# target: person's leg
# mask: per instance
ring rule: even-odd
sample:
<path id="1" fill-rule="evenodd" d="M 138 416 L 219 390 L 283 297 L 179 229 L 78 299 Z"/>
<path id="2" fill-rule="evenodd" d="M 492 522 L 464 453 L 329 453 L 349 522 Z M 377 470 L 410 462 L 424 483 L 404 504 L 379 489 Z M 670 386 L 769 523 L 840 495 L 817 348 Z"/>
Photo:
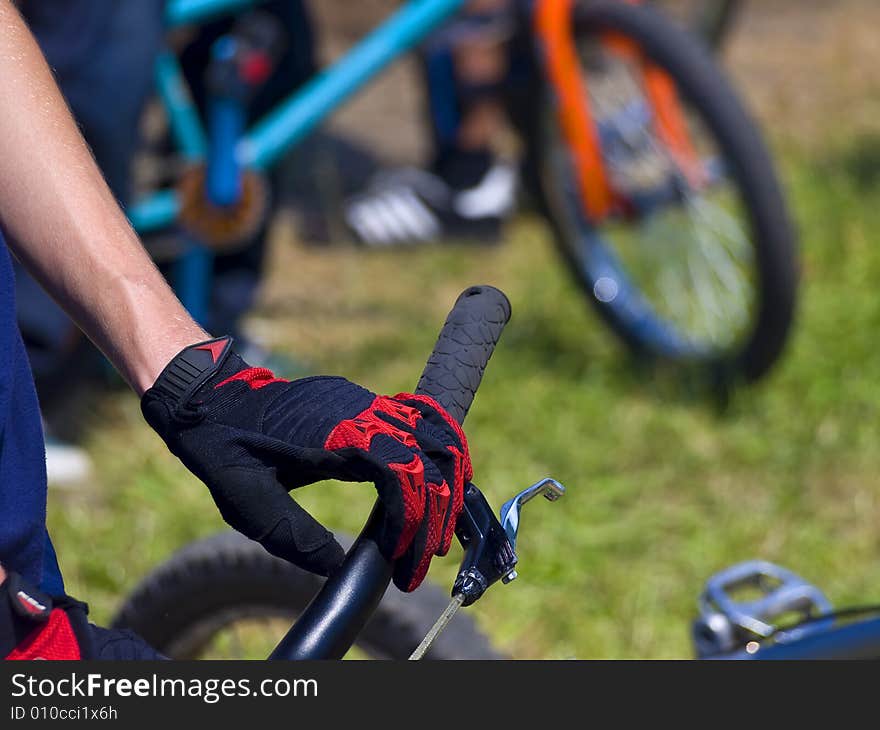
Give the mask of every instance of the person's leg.
<path id="1" fill-rule="evenodd" d="M 122 204 L 127 204 L 131 197 L 131 166 L 140 142 L 140 121 L 153 87 L 153 71 L 155 60 L 163 44 L 163 0 L 143 0 L 121 3 L 111 0 L 87 0 L 90 8 L 105 5 L 103 21 L 94 25 L 95 42 L 89 53 L 59 79 L 62 90 L 109 185 Z"/>
<path id="2" fill-rule="evenodd" d="M 163 42 L 163 18 L 164 0 L 143 0 L 121 3 L 116 0 L 31 0 L 23 5 L 25 17 L 55 73 L 63 93 L 112 190 L 124 205 L 130 198 L 131 164 L 139 143 L 140 118 L 153 85 L 153 64 Z"/>
<path id="3" fill-rule="evenodd" d="M 430 119 L 434 133 L 434 156 L 433 169 L 455 187 L 467 187 L 477 184 L 490 166 L 494 157 L 493 142 L 504 121 L 504 106 L 501 98 L 502 88 L 508 72 L 508 61 L 504 46 L 512 30 L 512 20 L 509 16 L 509 0 L 472 0 L 460 22 L 428 44 L 424 52 L 424 64 L 429 70 L 426 79 L 428 88 Z M 429 72 L 432 65 L 443 64 L 445 59 L 449 78 L 442 78 L 443 71 Z M 454 123 L 450 124 L 450 108 L 455 108 Z"/>
<path id="4" fill-rule="evenodd" d="M 362 243 L 375 246 L 452 239 L 497 240 L 502 223 L 514 205 L 516 177 L 513 167 L 498 160 L 493 145 L 504 123 L 505 109 L 502 94 L 508 71 L 506 43 L 514 27 L 509 0 L 472 0 L 465 13 L 426 42 L 422 56 L 434 153 L 427 171 L 408 169 L 380 175 L 366 191 L 348 202 L 344 216 L 353 234 Z"/>
<path id="5" fill-rule="evenodd" d="M 2 453 L 0 460 L 0 558 L 7 565 L 47 592 L 63 592 L 63 581 L 53 547 L 46 531 L 46 467 L 40 411 L 21 337 L 15 336 L 9 353 L 11 372 L 11 399 L 2 436 Z"/>

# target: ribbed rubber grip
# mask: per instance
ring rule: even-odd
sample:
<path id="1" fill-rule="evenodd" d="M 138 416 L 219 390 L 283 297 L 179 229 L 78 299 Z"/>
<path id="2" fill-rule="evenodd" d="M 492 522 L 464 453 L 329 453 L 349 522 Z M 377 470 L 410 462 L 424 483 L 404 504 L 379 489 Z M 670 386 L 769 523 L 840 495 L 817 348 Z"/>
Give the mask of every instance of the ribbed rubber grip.
<path id="1" fill-rule="evenodd" d="M 417 386 L 416 393 L 433 397 L 460 423 L 464 421 L 481 381 L 486 366 L 511 315 L 511 305 L 506 296 L 498 289 L 486 285 L 470 287 L 460 295 L 447 318 Z"/>

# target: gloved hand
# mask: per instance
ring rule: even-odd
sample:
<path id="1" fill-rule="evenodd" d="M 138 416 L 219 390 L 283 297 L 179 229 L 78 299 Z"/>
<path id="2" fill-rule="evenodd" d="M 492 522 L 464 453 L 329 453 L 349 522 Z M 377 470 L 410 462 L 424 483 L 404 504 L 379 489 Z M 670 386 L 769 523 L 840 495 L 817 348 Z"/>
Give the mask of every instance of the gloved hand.
<path id="1" fill-rule="evenodd" d="M 343 549 L 328 531 L 291 499 L 287 491 L 323 479 L 375 483 L 385 514 L 378 547 L 387 558 L 395 560 L 394 583 L 402 590 L 413 591 L 425 577 L 432 555 L 444 555 L 450 547 L 456 520 L 463 506 L 463 485 L 473 477 L 466 439 L 460 427 L 441 406 L 429 397 L 402 393 L 392 398 L 379 396 L 341 377 L 313 377 L 287 382 L 264 368 L 251 368 L 231 350 L 232 341 L 228 336 L 188 347 L 175 357 L 142 398 L 142 413 L 176 456 L 207 485 L 224 519 L 243 534 L 259 542 L 270 552 L 318 574 L 328 575 L 343 561 Z"/>

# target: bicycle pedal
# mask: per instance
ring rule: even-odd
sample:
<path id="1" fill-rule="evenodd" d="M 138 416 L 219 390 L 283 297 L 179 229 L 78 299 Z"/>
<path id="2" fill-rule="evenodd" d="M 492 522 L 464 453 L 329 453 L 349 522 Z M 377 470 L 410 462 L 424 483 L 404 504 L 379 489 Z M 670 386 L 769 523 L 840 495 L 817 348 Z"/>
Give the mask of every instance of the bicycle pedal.
<path id="1" fill-rule="evenodd" d="M 833 619 L 815 621 L 800 626 L 798 622 L 832 613 L 832 605 L 821 590 L 787 569 L 766 561 L 748 561 L 730 567 L 715 574 L 707 582 L 698 602 L 700 615 L 693 625 L 692 634 L 697 656 L 705 657 L 727 652 L 770 637 L 779 642 L 789 641 L 826 629 Z M 750 597 L 737 599 L 735 594 L 751 591 Z M 780 623 L 783 618 L 791 628 L 786 628 Z"/>

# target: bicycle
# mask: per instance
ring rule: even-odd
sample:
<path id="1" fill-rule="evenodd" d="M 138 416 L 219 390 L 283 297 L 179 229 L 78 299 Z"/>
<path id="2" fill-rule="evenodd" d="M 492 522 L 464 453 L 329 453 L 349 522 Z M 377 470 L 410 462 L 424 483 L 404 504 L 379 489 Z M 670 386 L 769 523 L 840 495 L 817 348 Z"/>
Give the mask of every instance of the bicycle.
<path id="1" fill-rule="evenodd" d="M 506 88 L 511 123 L 524 142 L 524 181 L 550 226 L 561 257 L 587 299 L 614 333 L 638 355 L 706 369 L 719 382 L 756 380 L 767 372 L 780 355 L 793 321 L 797 276 L 795 240 L 776 173 L 760 134 L 714 61 L 692 38 L 649 8 L 610 0 L 516 2 L 515 29 L 509 48 L 518 60 Z M 178 294 L 198 319 L 206 312 L 213 252 L 243 246 L 264 223 L 272 208 L 265 174 L 282 163 L 283 156 L 380 71 L 412 49 L 463 6 L 465 0 L 410 0 L 343 56 L 246 130 L 246 106 L 273 59 L 282 29 L 246 14 L 238 31 L 218 41 L 209 75 L 214 81 L 203 121 L 186 87 L 179 62 L 170 50 L 162 55 L 157 66 L 157 88 L 167 115 L 175 151 L 189 165 L 176 186 L 155 191 L 129 208 L 130 221 L 145 238 L 179 224 L 191 241 L 174 274 Z M 260 0 L 171 0 L 166 8 L 169 28 L 181 28 L 256 7 Z"/>
<path id="2" fill-rule="evenodd" d="M 505 503 L 497 519 L 477 486 L 466 484 L 464 510 L 456 525 L 456 535 L 465 552 L 452 592 L 453 602 L 441 613 L 448 601 L 436 587 L 427 585 L 410 595 L 388 589 L 393 567 L 379 552 L 373 536 L 381 522 L 381 506 L 377 503 L 362 533 L 349 549 L 344 565 L 326 581 L 267 554 L 260 545 L 235 534 L 224 533 L 189 545 L 141 581 L 117 613 L 113 626 L 133 629 L 155 648 L 173 658 L 195 658 L 207 652 L 226 655 L 242 646 L 228 638 L 230 628 L 242 621 L 299 618 L 270 656 L 275 659 L 341 659 L 357 641 L 358 650 L 376 658 L 407 658 L 426 635 L 431 640 L 417 650 L 430 659 L 501 659 L 470 619 L 452 615 L 460 605 L 473 605 L 498 579 L 506 583 L 515 579 L 518 559 L 515 550 L 522 506 L 540 494 L 553 502 L 565 493 L 557 481 L 545 478 Z M 486 365 L 510 315 L 510 303 L 500 291 L 486 286 L 469 288 L 457 299 L 415 391 L 437 398 L 461 424 L 467 414 Z M 439 614 L 442 619 L 433 630 L 430 618 Z M 437 632 L 448 625 L 448 630 L 437 639 Z M 243 638 L 254 642 L 254 631 Z"/>

